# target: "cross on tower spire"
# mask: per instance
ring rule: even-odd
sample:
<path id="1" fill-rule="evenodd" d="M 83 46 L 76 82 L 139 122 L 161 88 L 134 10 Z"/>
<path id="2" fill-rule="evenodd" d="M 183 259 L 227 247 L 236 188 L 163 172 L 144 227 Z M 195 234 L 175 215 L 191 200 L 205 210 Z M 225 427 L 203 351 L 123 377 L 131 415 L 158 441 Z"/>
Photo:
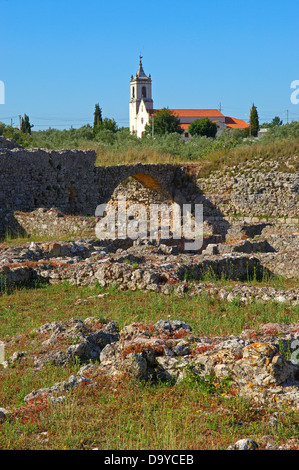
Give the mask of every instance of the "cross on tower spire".
<path id="1" fill-rule="evenodd" d="M 144 72 L 142 62 L 143 57 L 140 51 L 139 58 L 140 60 L 138 70 L 135 77 L 131 76 L 130 85 L 130 99 L 129 103 L 130 121 L 130 131 L 140 137 L 144 131 L 145 125 L 149 122 L 150 113 L 153 108 L 153 104 L 151 86 L 152 86 L 151 75 L 147 76 Z"/>

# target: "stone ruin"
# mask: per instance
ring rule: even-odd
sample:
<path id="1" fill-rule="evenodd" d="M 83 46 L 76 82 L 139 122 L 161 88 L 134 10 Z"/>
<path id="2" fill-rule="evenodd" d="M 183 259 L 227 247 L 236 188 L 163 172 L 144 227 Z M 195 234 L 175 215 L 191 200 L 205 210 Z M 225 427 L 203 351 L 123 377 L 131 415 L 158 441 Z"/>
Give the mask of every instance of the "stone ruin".
<path id="1" fill-rule="evenodd" d="M 299 180 L 291 159 L 286 159 L 289 172 L 281 172 L 275 162 L 255 161 L 255 166 L 250 162 L 223 174 L 218 170 L 206 178 L 200 177 L 200 164 L 140 164 L 104 167 L 95 165 L 96 157 L 94 151 L 25 149 L 11 141 L 0 140 L 0 232 L 16 236 L 34 236 L 47 240 L 18 244 L 0 244 L 0 292 L 6 292 L 15 285 L 36 282 L 56 283 L 65 281 L 78 286 L 99 284 L 104 287 L 115 286 L 119 289 L 152 291 L 166 295 L 189 296 L 206 294 L 230 301 L 237 299 L 240 303 L 272 301 L 296 306 L 299 301 L 299 288 L 276 289 L 265 283 L 251 285 L 248 281 L 253 279 L 266 281 L 274 275 L 293 280 L 298 279 L 299 268 L 298 259 L 298 198 Z M 120 333 L 114 322 L 101 325 L 96 317 L 82 322 L 72 319 L 67 325 L 56 322 L 42 326 L 33 333 L 41 342 L 41 355 L 29 359 L 34 367 L 42 367 L 49 359 L 60 366 L 78 357 L 83 365 L 78 374 L 49 389 L 34 391 L 25 400 L 29 401 L 45 393 L 54 400 L 73 386 L 83 382 L 92 385 L 99 373 L 117 377 L 125 372 L 139 380 L 183 380 L 190 368 L 200 379 L 211 373 L 219 379 L 228 376 L 232 379 L 232 389 L 259 402 L 286 404 L 298 409 L 298 364 L 285 359 L 279 348 L 278 337 L 287 345 L 298 340 L 298 324 L 261 326 L 260 332 L 244 331 L 239 337 L 205 338 L 193 336 L 191 327 L 183 323 L 162 321 L 150 326 L 139 324 L 128 325 Z M 204 234 L 202 247 L 196 252 L 184 250 L 184 240 L 114 239 L 96 239 L 94 234 L 98 219 L 94 212 L 99 204 L 108 203 L 112 208 L 120 195 L 125 195 L 130 203 L 138 202 L 147 207 L 152 203 L 204 204 Z M 81 341 L 62 350 L 57 348 L 57 336 L 68 338 L 74 331 Z M 29 360 L 25 352 L 17 351 L 7 362 L 6 367 L 19 360 Z M 233 287 L 213 283 L 213 279 L 237 280 Z"/>
<path id="2" fill-rule="evenodd" d="M 245 330 L 238 336 L 199 337 L 194 334 L 191 327 L 183 321 L 173 320 L 161 320 L 153 324 L 135 323 L 125 326 L 120 332 L 116 322 L 89 316 L 84 322 L 74 319 L 64 322 L 47 323 L 24 335 L 38 345 L 33 356 L 23 351 L 17 351 L 3 364 L 7 369 L 17 362 L 22 361 L 36 371 L 49 363 L 61 366 L 71 363 L 75 360 L 81 362 L 81 367 L 77 374 L 62 382 L 54 384 L 50 387 L 33 391 L 23 399 L 27 404 L 46 397 L 52 401 L 60 401 L 64 399 L 67 392 L 82 383 L 91 387 L 96 386 L 97 378 L 105 375 L 113 380 L 120 380 L 126 376 L 138 381 L 169 381 L 176 383 L 191 377 L 200 381 L 206 381 L 208 377 L 214 377 L 214 386 L 229 378 L 229 384 L 224 391 L 227 396 L 243 396 L 251 399 L 255 404 L 274 405 L 299 410 L 299 366 L 296 359 L 299 354 L 299 324 L 284 325 L 278 324 L 269 324 L 261 325 L 258 331 Z M 285 358 L 285 353 L 291 345 L 297 345 L 289 361 Z M 19 338 L 9 340 L 9 345 L 20 342 Z"/>
<path id="3" fill-rule="evenodd" d="M 286 159 L 287 172 L 281 172 L 274 161 L 264 162 L 257 159 L 254 164 L 249 162 L 222 174 L 218 170 L 205 178 L 200 177 L 200 164 L 141 164 L 109 166 L 95 166 L 96 156 L 94 151 L 68 150 L 55 151 L 40 149 L 26 150 L 12 140 L 0 139 L 0 232 L 23 237 L 29 236 L 52 241 L 1 246 L 0 255 L 0 286 L 2 290 L 16 284 L 38 280 L 51 283 L 65 280 L 77 285 L 99 283 L 103 286 L 115 285 L 120 289 L 144 289 L 168 294 L 172 292 L 196 295 L 205 290 L 204 279 L 225 278 L 242 282 L 231 291 L 208 287 L 223 298 L 238 296 L 246 302 L 255 298 L 264 300 L 273 299 L 297 303 L 298 289 L 274 290 L 269 287 L 252 287 L 243 283 L 253 278 L 265 280 L 274 275 L 289 279 L 298 279 L 298 194 L 299 182 L 293 159 Z M 95 230 L 99 219 L 95 212 L 99 204 L 107 204 L 107 211 L 116 206 L 119 197 L 126 197 L 128 204 L 138 203 L 148 209 L 151 204 L 203 205 L 203 244 L 197 251 L 185 251 L 185 240 L 171 239 L 172 227 L 169 220 L 170 238 L 142 239 L 96 239 Z"/>

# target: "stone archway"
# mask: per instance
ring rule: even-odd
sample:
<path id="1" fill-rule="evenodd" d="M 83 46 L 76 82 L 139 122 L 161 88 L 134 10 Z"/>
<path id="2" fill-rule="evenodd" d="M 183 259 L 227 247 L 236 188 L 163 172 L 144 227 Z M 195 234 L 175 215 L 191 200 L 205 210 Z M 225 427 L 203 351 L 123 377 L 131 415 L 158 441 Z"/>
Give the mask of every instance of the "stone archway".
<path id="1" fill-rule="evenodd" d="M 149 239 L 155 215 L 153 215 L 152 208 L 166 208 L 165 211 L 158 209 L 158 213 L 155 220 L 155 227 L 156 239 L 161 238 L 162 226 L 163 228 L 163 234 L 168 233 L 170 238 L 173 225 L 172 213 L 173 199 L 172 195 L 158 179 L 147 173 L 140 172 L 134 173 L 123 180 L 115 187 L 110 197 L 109 201 L 101 204 L 96 214 L 99 218 L 99 226 L 104 238 L 129 238 L 133 239 L 138 238 Z M 105 232 L 106 229 L 102 230 L 105 226 L 110 228 Z M 137 230 L 138 235 L 135 236 Z"/>
<path id="2" fill-rule="evenodd" d="M 146 217 L 151 220 L 155 217 L 156 222 L 154 232 L 159 234 L 159 238 L 165 239 L 164 235 L 166 234 L 166 239 L 173 238 L 171 234 L 176 235 L 174 238 L 178 240 L 177 233 L 181 230 L 183 211 L 188 209 L 182 206 L 186 204 L 191 207 L 192 212 L 194 193 L 194 180 L 193 175 L 188 165 L 164 164 L 144 164 L 138 163 L 133 165 L 119 165 L 111 167 L 103 167 L 98 170 L 101 172 L 99 179 L 100 185 L 99 189 L 100 196 L 99 211 L 95 214 L 101 218 L 101 219 L 107 215 L 111 215 L 114 210 L 116 214 L 121 214 L 126 206 L 118 205 L 117 197 L 122 196 L 126 199 L 125 204 L 142 204 L 146 206 L 147 214 L 145 217 L 143 210 L 142 221 Z M 148 211 L 149 206 L 156 212 L 154 216 Z M 112 217 L 111 220 L 111 226 L 116 227 L 117 223 L 112 224 Z M 194 222 L 194 214 L 191 212 L 191 217 Z M 160 207 L 153 209 L 153 205 Z M 120 220 L 117 216 L 113 220 Z M 152 228 L 149 232 L 153 233 Z M 122 222 L 125 219 L 121 217 Z M 126 218 L 128 213 L 126 210 Z"/>
<path id="3" fill-rule="evenodd" d="M 139 173 L 128 177 L 119 184 L 114 190 L 108 203 L 108 205 L 114 203 L 120 197 L 126 199 L 127 204 L 141 204 L 148 207 L 152 204 L 172 204 L 173 200 L 172 196 L 161 183 L 151 176 L 146 174 Z"/>
<path id="4" fill-rule="evenodd" d="M 106 203 L 110 200 L 115 189 L 124 181 L 131 177 L 143 184 L 142 185 L 150 190 L 168 193 L 171 198 L 173 196 L 174 188 L 174 183 L 177 169 L 177 165 L 171 164 L 146 164 L 139 163 L 132 165 L 121 165 L 102 167 L 96 168 L 98 184 L 99 184 L 99 204 Z"/>

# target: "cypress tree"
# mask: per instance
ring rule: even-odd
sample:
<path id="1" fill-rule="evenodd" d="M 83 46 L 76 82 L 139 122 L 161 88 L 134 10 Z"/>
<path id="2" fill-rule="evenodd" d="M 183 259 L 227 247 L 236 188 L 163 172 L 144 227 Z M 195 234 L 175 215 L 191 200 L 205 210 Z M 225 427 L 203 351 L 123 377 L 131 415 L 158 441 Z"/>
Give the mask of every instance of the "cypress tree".
<path id="1" fill-rule="evenodd" d="M 250 113 L 250 125 L 251 135 L 255 137 L 257 136 L 259 128 L 259 121 L 257 109 L 255 105 L 253 103 Z"/>
<path id="2" fill-rule="evenodd" d="M 31 134 L 31 128 L 35 126 L 33 125 L 31 125 L 29 119 L 29 117 L 25 114 L 24 113 L 24 118 L 22 118 L 21 123 L 21 132 L 27 134 Z"/>
<path id="3" fill-rule="evenodd" d="M 100 126 L 103 120 L 102 117 L 102 111 L 98 104 L 95 105 L 94 118 L 94 123 L 93 127 L 94 131 Z"/>

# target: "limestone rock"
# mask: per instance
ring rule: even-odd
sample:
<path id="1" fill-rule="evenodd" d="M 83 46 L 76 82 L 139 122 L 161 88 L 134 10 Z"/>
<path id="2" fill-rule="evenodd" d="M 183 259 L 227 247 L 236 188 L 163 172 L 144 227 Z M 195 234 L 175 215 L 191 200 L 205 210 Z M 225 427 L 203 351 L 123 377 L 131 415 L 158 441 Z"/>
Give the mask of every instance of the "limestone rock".
<path id="1" fill-rule="evenodd" d="M 245 439 L 238 440 L 234 445 L 230 446 L 229 446 L 228 450 L 257 450 L 258 448 L 258 444 L 253 440 L 249 438 L 243 438 Z"/>

